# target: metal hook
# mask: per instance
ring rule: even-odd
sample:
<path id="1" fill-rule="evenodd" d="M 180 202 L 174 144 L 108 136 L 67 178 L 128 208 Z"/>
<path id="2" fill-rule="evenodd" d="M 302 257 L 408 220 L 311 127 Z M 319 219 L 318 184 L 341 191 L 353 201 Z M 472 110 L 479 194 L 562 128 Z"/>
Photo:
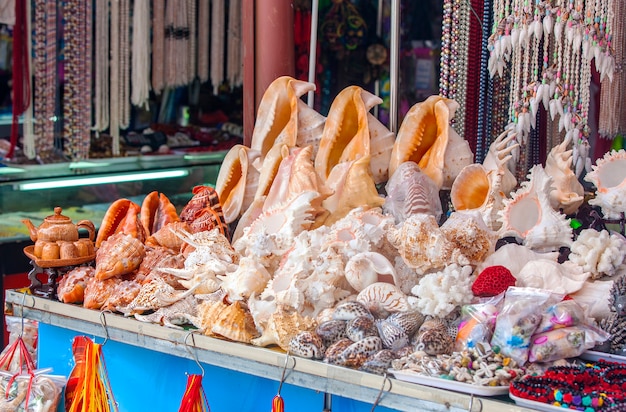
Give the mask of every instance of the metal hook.
<path id="1" fill-rule="evenodd" d="M 21 307 L 20 312 L 21 328 L 19 336 L 19 338 L 22 338 L 23 337 L 24 329 L 24 310 L 26 294 L 26 290 L 24 290 L 22 297 Z"/>
<path id="2" fill-rule="evenodd" d="M 109 339 L 109 333 L 107 325 L 107 323 L 105 315 L 106 312 L 111 313 L 113 312 L 109 311 L 110 310 L 105 310 L 100 312 L 100 322 L 104 330 L 105 338 L 101 345 L 102 347 Z"/>
<path id="3" fill-rule="evenodd" d="M 285 380 L 286 374 L 287 369 L 290 357 L 289 352 L 287 352 L 286 354 L 285 363 L 282 372 L 278 389 L 277 394 L 280 395 L 280 392 L 283 384 Z M 296 365 L 296 359 L 292 357 L 294 364 L 293 362 L 293 367 L 290 369 L 294 369 Z"/>
<path id="4" fill-rule="evenodd" d="M 191 331 L 185 336 L 184 341 L 184 343 L 188 352 L 192 355 L 193 359 L 201 371 L 201 377 L 204 377 L 205 373 L 205 371 L 203 367 L 199 361 L 196 350 L 192 351 L 189 344 L 186 342 L 190 335 L 192 338 L 192 344 L 195 350 L 196 345 L 195 344 L 195 340 L 193 331 Z"/>
<path id="5" fill-rule="evenodd" d="M 473 410 L 473 406 L 474 398 L 475 400 L 474 394 L 470 394 L 470 399 L 468 408 L 468 412 L 472 412 Z M 480 405 L 480 409 L 477 411 L 480 412 L 482 411 L 483 404 L 482 406 L 482 400 L 478 398 L 476 399 L 478 400 Z"/>
<path id="6" fill-rule="evenodd" d="M 384 373 L 383 378 L 383 382 L 379 392 L 373 404 L 370 412 L 373 412 L 379 403 L 382 398 L 383 393 L 385 390 L 385 386 L 386 382 L 389 382 L 389 389 L 385 392 L 387 392 L 391 391 L 392 387 L 392 382 L 389 378 L 387 374 L 388 373 Z"/>

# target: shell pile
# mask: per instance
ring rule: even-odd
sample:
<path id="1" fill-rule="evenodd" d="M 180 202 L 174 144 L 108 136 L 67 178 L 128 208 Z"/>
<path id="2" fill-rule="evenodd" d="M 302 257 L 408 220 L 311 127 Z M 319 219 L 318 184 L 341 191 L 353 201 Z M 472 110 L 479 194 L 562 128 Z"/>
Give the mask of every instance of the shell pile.
<path id="1" fill-rule="evenodd" d="M 125 199 L 113 204 L 101 227 L 95 270 L 68 274 L 60 299 L 100 310 L 116 292 L 116 286 L 124 281 L 124 298 L 106 307 L 141 320 L 176 327 L 189 322 L 208 335 L 262 346 L 275 345 L 296 355 L 378 373 L 385 371 L 393 361 L 417 350 L 431 356 L 451 353 L 461 306 L 472 303 L 471 284 L 486 265 L 504 265 L 523 285 L 525 272 L 541 273 L 540 281 L 548 279 L 573 294 L 593 279 L 623 271 L 626 242 L 620 234 L 577 237 L 569 222 L 578 209 L 580 189 L 571 178 L 571 152 L 564 143 L 554 150 L 545 168 L 536 164 L 519 186 L 508 167 L 512 152 L 518 148 L 515 135 L 504 131 L 492 144 L 484 164 L 476 164 L 467 144 L 450 125 L 457 103 L 435 95 L 410 110 L 396 137 L 368 112 L 382 100 L 357 86 L 346 87 L 335 99 L 326 118 L 303 104 L 300 97 L 315 85 L 288 77 L 280 77 L 267 89 L 259 109 L 250 147 L 237 145 L 227 153 L 214 190 L 208 187 L 194 188 L 194 196 L 178 216 L 163 194 L 149 194 L 141 207 Z M 604 157 L 587 177 L 599 189 L 594 203 L 611 218 L 624 213 L 625 152 L 620 150 Z M 443 214 L 439 191 L 450 189 L 453 209 Z M 610 258 L 602 254 L 602 238 L 610 239 L 614 254 Z M 588 269 L 589 255 L 577 260 L 579 251 L 591 251 L 598 262 Z M 559 260 L 559 251 L 572 247 L 572 260 Z M 506 237 L 514 243 L 497 249 L 497 241 Z M 521 269 L 531 259 L 537 266 L 531 271 Z"/>

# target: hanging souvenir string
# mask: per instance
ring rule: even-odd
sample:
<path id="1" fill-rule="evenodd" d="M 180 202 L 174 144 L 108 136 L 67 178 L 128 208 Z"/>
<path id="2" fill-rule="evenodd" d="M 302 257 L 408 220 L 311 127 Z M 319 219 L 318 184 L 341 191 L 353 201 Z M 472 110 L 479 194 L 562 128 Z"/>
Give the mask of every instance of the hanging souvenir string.
<path id="1" fill-rule="evenodd" d="M 109 23 L 109 11 L 108 2 L 100 1 L 96 1 L 95 20 L 95 42 L 94 46 L 95 50 L 94 85 L 94 124 L 92 129 L 98 133 L 108 129 L 109 125 Z"/>
<path id="2" fill-rule="evenodd" d="M 152 40 L 151 55 L 152 59 L 151 70 L 152 75 L 151 82 L 153 91 L 157 94 L 160 94 L 163 90 L 165 82 L 164 77 L 164 72 L 165 56 L 164 52 L 165 48 L 165 0 L 153 0 L 152 13 Z M 209 1 L 207 0 L 199 0 L 202 1 Z"/>
<path id="3" fill-rule="evenodd" d="M 211 2 L 212 6 L 212 10 L 211 14 L 212 18 L 211 33 L 210 79 L 213 89 L 213 94 L 217 95 L 220 87 L 224 80 L 224 71 L 223 58 L 225 33 L 224 29 L 225 17 L 225 4 L 224 0 L 214 0 Z"/>
<path id="4" fill-rule="evenodd" d="M 188 73 L 188 65 L 189 35 L 190 31 L 188 23 L 187 0 L 168 0 L 166 5 L 165 18 L 165 87 L 179 87 L 187 84 L 189 80 Z"/>
<path id="5" fill-rule="evenodd" d="M 210 39 L 210 28 L 208 24 L 200 24 L 198 27 L 198 41 L 197 74 L 201 83 L 204 83 L 209 80 L 209 61 Z M 210 0 L 198 0 L 198 21 L 202 22 L 206 22 L 210 21 Z"/>
<path id="6" fill-rule="evenodd" d="M 188 67 L 187 82 L 190 83 L 195 79 L 197 72 L 196 61 L 197 63 L 197 32 L 196 28 L 197 24 L 197 11 L 196 0 L 188 0 L 187 9 L 188 14 L 189 36 L 188 61 Z"/>
<path id="7" fill-rule="evenodd" d="M 127 129 L 130 123 L 130 115 L 131 111 L 130 104 L 130 53 L 131 49 L 130 38 L 130 0 L 119 0 L 120 4 L 120 12 L 119 63 L 120 67 L 119 80 L 119 102 L 118 100 L 120 114 L 119 116 L 121 129 Z"/>
<path id="8" fill-rule="evenodd" d="M 23 151 L 25 156 L 29 159 L 35 159 L 37 154 L 36 151 L 36 138 L 34 130 L 34 111 L 33 109 L 34 103 L 32 100 L 23 114 L 22 130 L 23 132 Z M 27 76 L 30 90 L 34 90 L 33 81 L 33 54 L 32 47 L 33 43 L 32 34 L 32 2 L 28 2 L 26 2 L 26 16 L 29 16 L 26 20 L 27 27 L 26 30 L 26 42 L 30 47 L 27 53 L 28 59 L 28 67 L 23 69 Z"/>
<path id="9" fill-rule="evenodd" d="M 242 5 L 241 0 L 230 0 L 228 13 L 227 60 L 226 76 L 231 88 L 241 86 L 243 82 L 242 75 L 242 71 L 241 50 L 242 46 L 241 25 L 241 11 Z"/>
<path id="10" fill-rule="evenodd" d="M 120 1 L 114 1 L 110 3 L 110 25 L 111 29 L 110 34 L 110 117 L 110 125 L 109 130 L 112 140 L 112 152 L 113 156 L 120 156 L 120 112 L 119 108 L 120 102 L 120 34 Z"/>
<path id="11" fill-rule="evenodd" d="M 150 41 L 150 7 L 149 0 L 134 0 L 132 31 L 132 54 L 131 52 L 132 64 L 131 72 L 132 78 L 131 101 L 133 105 L 148 110 L 149 106 L 150 82 L 150 65 L 149 67 L 150 51 L 149 47 Z"/>
<path id="12" fill-rule="evenodd" d="M 489 113 L 487 103 L 491 104 L 491 98 L 488 92 L 489 86 L 489 79 L 487 71 L 488 51 L 487 46 L 491 17 L 491 0 L 484 0 L 483 7 L 481 33 L 481 47 L 479 71 L 478 109 L 477 117 L 476 140 L 475 161 L 481 163 L 484 159 L 487 144 L 490 144 L 490 130 L 487 123 L 487 118 L 490 117 L 487 113 Z"/>

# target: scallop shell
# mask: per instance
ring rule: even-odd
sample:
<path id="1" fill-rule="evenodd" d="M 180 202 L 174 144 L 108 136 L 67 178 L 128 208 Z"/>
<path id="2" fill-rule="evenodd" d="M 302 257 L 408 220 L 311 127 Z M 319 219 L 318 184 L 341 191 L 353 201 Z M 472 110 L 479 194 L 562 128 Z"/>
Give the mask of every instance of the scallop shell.
<path id="1" fill-rule="evenodd" d="M 495 246 L 498 239 L 497 233 L 486 226 L 481 214 L 476 211 L 464 211 L 462 212 L 453 212 L 441 226 L 441 230 L 444 234 L 463 254 L 469 261 L 471 265 L 475 265 L 481 262 L 495 251 Z"/>
<path id="2" fill-rule="evenodd" d="M 279 144 L 286 144 L 289 148 L 296 145 L 298 130 L 298 117 L 300 97 L 310 91 L 315 90 L 315 84 L 309 82 L 298 80 L 288 76 L 281 76 L 274 80 L 266 89 L 259 105 L 250 145 L 251 149 L 260 152 L 262 161 L 273 146 Z"/>
<path id="3" fill-rule="evenodd" d="M 487 171 L 494 171 L 501 175 L 501 184 L 500 189 L 506 196 L 517 187 L 517 180 L 508 166 L 510 160 L 514 151 L 518 150 L 519 144 L 516 140 L 516 133 L 512 133 L 508 130 L 504 130 L 491 144 L 482 164 Z"/>
<path id="4" fill-rule="evenodd" d="M 271 279 L 271 275 L 263 265 L 255 259 L 245 256 L 240 259 L 238 267 L 234 272 L 230 272 L 225 275 L 219 275 L 216 277 L 222 281 L 221 287 L 226 293 L 230 301 L 247 299 L 254 293 L 259 294 L 265 289 L 267 282 Z"/>
<path id="5" fill-rule="evenodd" d="M 145 248 L 143 243 L 133 236 L 118 232 L 102 243 L 96 254 L 96 271 L 95 276 L 98 280 L 102 280 L 129 273 L 139 268 L 145 254 Z"/>
<path id="6" fill-rule="evenodd" d="M 337 364 L 349 367 L 358 368 L 371 356 L 383 349 L 382 340 L 377 336 L 369 336 L 353 343 L 344 350 L 339 357 Z"/>
<path id="7" fill-rule="evenodd" d="M 590 182 L 596 187 L 595 198 L 589 200 L 589 204 L 601 207 L 603 215 L 607 219 L 622 219 L 622 214 L 626 213 L 626 150 L 622 149 L 621 150 L 608 152 L 592 166 L 592 171 L 585 175 L 584 180 Z"/>
<path id="8" fill-rule="evenodd" d="M 546 159 L 545 166 L 545 171 L 553 180 L 554 190 L 550 192 L 550 202 L 552 207 L 556 210 L 560 210 L 567 215 L 573 215 L 584 201 L 584 188 L 572 168 L 573 157 L 572 156 L 572 150 L 566 150 L 570 143 L 570 139 L 565 139 L 562 143 L 553 147 Z"/>
<path id="9" fill-rule="evenodd" d="M 378 330 L 378 336 L 382 339 L 383 347 L 395 351 L 409 345 L 409 337 L 401 327 L 391 322 L 379 318 L 376 322 L 376 326 Z"/>
<path id="10" fill-rule="evenodd" d="M 232 147 L 227 153 L 222 162 L 216 181 L 215 190 L 217 191 L 226 223 L 230 223 L 236 220 L 249 206 L 254 198 L 257 188 L 259 180 L 259 171 L 252 166 L 253 162 L 262 154 L 258 151 L 255 151 L 243 145 L 239 144 Z"/>
<path id="11" fill-rule="evenodd" d="M 347 337 L 346 332 L 346 327 L 347 321 L 335 319 L 336 320 L 329 320 L 319 324 L 316 328 L 315 333 L 321 338 L 323 342 L 325 347 L 328 347 L 337 341 L 343 338 Z"/>
<path id="12" fill-rule="evenodd" d="M 318 151 L 315 158 L 315 169 L 322 180 L 327 181 L 334 166 L 342 162 L 355 160 L 360 157 L 370 155 L 370 136 L 368 120 L 368 110 L 376 104 L 380 104 L 383 100 L 358 86 L 348 86 L 339 92 L 331 104 L 323 132 Z"/>
<path id="13" fill-rule="evenodd" d="M 377 282 L 368 286 L 357 295 L 357 301 L 361 303 L 377 318 L 384 318 L 393 312 L 405 311 L 409 309 L 409 306 L 407 297 L 398 286 L 389 283 L 381 282 Z"/>
<path id="14" fill-rule="evenodd" d="M 220 311 L 218 317 L 213 324 L 211 329 L 211 333 L 215 334 L 234 341 L 245 343 L 250 343 L 255 338 L 259 336 L 253 319 L 246 305 L 240 301 L 236 301 Z"/>
<path id="15" fill-rule="evenodd" d="M 348 321 L 346 325 L 345 331 L 348 338 L 355 342 L 369 336 L 378 336 L 378 332 L 373 318 L 370 316 L 359 316 Z"/>
<path id="16" fill-rule="evenodd" d="M 372 316 L 372 315 L 364 304 L 360 302 L 354 301 L 345 301 L 337 304 L 333 312 L 333 320 L 342 320 L 347 321 L 359 316 Z"/>
<path id="17" fill-rule="evenodd" d="M 292 338 L 289 344 L 288 353 L 297 356 L 310 359 L 323 359 L 325 350 L 325 348 L 321 338 L 314 332 L 308 331 L 302 331 Z"/>
<path id="18" fill-rule="evenodd" d="M 345 277 L 349 284 L 358 292 L 370 285 L 377 282 L 386 282 L 396 284 L 396 274 L 394 266 L 385 256 L 379 253 L 378 252 L 360 252 L 350 257 L 345 266 Z"/>
<path id="19" fill-rule="evenodd" d="M 396 223 L 400 223 L 407 219 L 409 215 L 420 213 L 433 215 L 438 222 L 442 214 L 442 208 L 441 199 L 439 195 L 439 189 L 433 180 L 421 171 L 417 163 L 410 161 L 406 161 L 399 165 L 395 172 L 386 184 L 385 189 L 387 194 L 383 208 L 385 212 L 394 216 Z"/>
<path id="20" fill-rule="evenodd" d="M 301 315 L 296 311 L 289 311 L 280 305 L 278 309 L 269 318 L 261 336 L 250 341 L 253 345 L 260 346 L 278 345 L 285 351 L 289 350 L 290 341 L 300 332 L 305 331 L 314 331 L 317 325 L 314 319 Z"/>
<path id="21" fill-rule="evenodd" d="M 406 161 L 413 161 L 419 165 L 421 170 L 435 182 L 438 188 L 442 188 L 445 154 L 449 140 L 450 120 L 459 104 L 451 100 L 434 94 L 422 102 L 416 103 L 406 114 L 398 131 L 396 141 L 393 148 L 389 168 L 390 179 L 400 164 Z"/>
<path id="22" fill-rule="evenodd" d="M 524 245 L 531 249 L 539 251 L 548 251 L 557 250 L 561 247 L 568 247 L 572 244 L 573 230 L 564 214 L 554 210 L 550 204 L 549 194 L 552 189 L 552 180 L 545 172 L 541 165 L 535 165 L 531 170 L 528 176 L 529 180 L 522 183 L 521 187 L 513 195 L 512 199 L 505 199 L 505 205 L 501 213 L 502 227 L 499 234 L 501 237 L 508 236 L 514 236 L 523 241 Z"/>

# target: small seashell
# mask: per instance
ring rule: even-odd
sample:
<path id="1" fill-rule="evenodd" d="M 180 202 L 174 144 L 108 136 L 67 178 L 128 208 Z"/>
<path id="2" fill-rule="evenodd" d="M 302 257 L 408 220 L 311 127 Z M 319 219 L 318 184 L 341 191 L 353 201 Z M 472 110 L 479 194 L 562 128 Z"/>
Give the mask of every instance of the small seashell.
<path id="1" fill-rule="evenodd" d="M 396 274 L 393 264 L 382 254 L 370 251 L 368 252 L 360 252 L 351 257 L 346 264 L 345 269 L 345 278 L 356 291 L 360 292 L 366 287 L 377 282 L 386 282 L 396 284 L 395 278 Z"/>
<path id="2" fill-rule="evenodd" d="M 405 311 L 409 309 L 407 297 L 398 286 L 389 283 L 381 282 L 376 282 L 366 288 L 357 295 L 357 301 L 361 302 L 376 318 L 384 318 L 393 312 Z"/>
<path id="3" fill-rule="evenodd" d="M 373 316 L 369 311 L 364 304 L 356 301 L 346 301 L 338 304 L 335 308 L 333 314 L 333 320 L 343 320 L 347 321 L 359 316 Z"/>
<path id="4" fill-rule="evenodd" d="M 423 351 L 429 355 L 434 355 L 450 353 L 453 347 L 454 340 L 448 332 L 446 323 L 437 318 L 430 318 L 424 322 L 416 334 L 414 339 L 411 343 L 413 344 L 416 351 Z"/>
<path id="5" fill-rule="evenodd" d="M 325 350 L 322 338 L 314 332 L 308 331 L 302 331 L 292 338 L 289 343 L 288 352 L 293 355 L 310 359 L 323 359 Z"/>
<path id="6" fill-rule="evenodd" d="M 362 371 L 380 375 L 384 375 L 388 370 L 391 366 L 392 361 L 397 357 L 394 352 L 388 349 L 384 349 L 377 352 L 373 355 L 367 358 L 366 360 L 358 369 Z"/>
<path id="7" fill-rule="evenodd" d="M 334 343 L 346 337 L 346 327 L 347 321 L 343 320 L 329 320 L 318 325 L 315 331 L 317 335 L 321 338 L 323 342 L 325 347 L 330 347 Z"/>
<path id="8" fill-rule="evenodd" d="M 358 368 L 372 355 L 383 349 L 382 340 L 377 336 L 370 336 L 353 343 L 344 350 L 339 357 L 338 364 L 349 367 Z"/>
<path id="9" fill-rule="evenodd" d="M 369 316 L 360 316 L 355 318 L 348 321 L 346 325 L 346 336 L 353 341 L 356 342 L 365 338 L 369 336 L 378 336 L 378 332 L 373 318 Z"/>
<path id="10" fill-rule="evenodd" d="M 334 343 L 328 347 L 325 352 L 323 362 L 331 364 L 338 364 L 339 361 L 344 350 L 354 343 L 352 340 L 346 337 L 339 340 Z"/>
<path id="11" fill-rule="evenodd" d="M 390 323 L 394 324 L 402 328 L 406 335 L 410 337 L 414 335 L 415 333 L 423 323 L 426 317 L 418 311 L 414 310 L 408 310 L 410 311 L 395 312 L 388 316 L 385 320 Z"/>
<path id="12" fill-rule="evenodd" d="M 398 350 L 405 346 L 409 345 L 409 338 L 402 328 L 392 323 L 382 319 L 378 319 L 375 324 L 378 330 L 378 334 L 382 341 L 384 347 L 393 351 Z"/>

